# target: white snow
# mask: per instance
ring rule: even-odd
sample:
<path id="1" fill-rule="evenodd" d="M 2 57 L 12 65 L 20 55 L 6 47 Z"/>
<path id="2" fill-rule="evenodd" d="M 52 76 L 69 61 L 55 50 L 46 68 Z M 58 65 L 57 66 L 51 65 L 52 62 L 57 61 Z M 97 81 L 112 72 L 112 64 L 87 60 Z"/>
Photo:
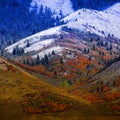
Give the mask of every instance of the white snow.
<path id="1" fill-rule="evenodd" d="M 120 16 L 120 3 L 117 3 L 115 4 L 106 10 L 104 11 L 115 15 L 116 15 Z"/>
<path id="2" fill-rule="evenodd" d="M 48 55 L 50 53 L 51 54 L 54 49 L 55 54 L 61 52 L 64 48 L 59 46 L 56 46 L 49 48 L 43 51 L 38 53 L 31 57 L 36 58 L 38 54 L 40 58 L 42 58 L 46 55 L 44 54 Z"/>
<path id="3" fill-rule="evenodd" d="M 120 38 L 120 3 L 113 5 L 112 7 L 104 11 L 100 11 L 85 9 L 81 9 L 73 13 L 65 18 L 64 19 L 65 22 L 67 22 L 67 26 L 70 28 L 78 29 L 82 31 L 87 32 L 95 33 L 97 34 L 105 37 L 106 36 L 109 34 L 113 35 L 119 38 Z M 103 32 L 104 30 L 104 34 Z"/>
<path id="4" fill-rule="evenodd" d="M 46 46 L 47 46 L 54 42 L 54 39 L 46 39 L 48 40 L 44 40 L 31 45 L 31 46 L 24 49 L 25 53 L 32 51 L 37 51 L 45 47 Z"/>
<path id="5" fill-rule="evenodd" d="M 14 48 L 17 46 L 20 48 L 21 47 L 25 49 L 25 52 L 29 52 L 35 50 L 36 51 L 47 45 L 51 44 L 51 43 L 55 41 L 52 39 L 46 39 L 42 40 L 43 38 L 44 37 L 52 35 L 59 35 L 61 32 L 61 27 L 53 27 L 55 28 L 51 28 L 49 29 L 38 33 L 23 39 L 14 44 L 10 46 L 5 49 L 7 52 L 12 53 Z M 30 44 L 30 46 L 28 47 L 26 47 L 27 43 L 28 40 Z"/>
<path id="6" fill-rule="evenodd" d="M 65 14 L 65 16 L 72 13 L 74 11 L 72 7 L 72 4 L 70 0 L 32 0 L 31 5 L 32 8 L 36 6 L 37 6 L 39 12 L 39 10 L 41 5 L 43 5 L 45 8 L 46 6 L 49 7 L 52 11 L 53 13 L 54 11 L 54 9 L 57 14 L 59 14 L 61 9 L 64 16 Z"/>

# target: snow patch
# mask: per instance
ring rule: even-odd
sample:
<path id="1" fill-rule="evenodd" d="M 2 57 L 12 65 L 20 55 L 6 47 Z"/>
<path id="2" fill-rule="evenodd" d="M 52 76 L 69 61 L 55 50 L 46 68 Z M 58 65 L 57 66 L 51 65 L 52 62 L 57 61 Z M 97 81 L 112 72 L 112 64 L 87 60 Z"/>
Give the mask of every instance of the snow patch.
<path id="1" fill-rule="evenodd" d="M 50 48 L 49 48 L 41 52 L 36 54 L 33 56 L 31 57 L 36 58 L 38 54 L 40 58 L 44 58 L 45 54 L 48 55 L 49 55 L 49 52 L 51 54 L 53 50 L 55 53 L 55 54 L 61 52 L 63 49 L 64 48 L 59 46 L 55 46 Z"/>
<path id="2" fill-rule="evenodd" d="M 46 46 L 47 46 L 54 42 L 54 39 L 47 39 L 49 40 L 44 40 L 31 45 L 31 46 L 24 49 L 25 53 L 32 51 L 37 51 L 45 47 Z"/>

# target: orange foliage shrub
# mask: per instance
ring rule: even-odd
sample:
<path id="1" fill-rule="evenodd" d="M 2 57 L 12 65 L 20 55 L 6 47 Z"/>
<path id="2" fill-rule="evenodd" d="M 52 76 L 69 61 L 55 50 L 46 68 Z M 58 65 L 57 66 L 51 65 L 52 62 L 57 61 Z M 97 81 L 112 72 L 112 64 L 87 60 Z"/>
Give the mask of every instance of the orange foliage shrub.
<path id="1" fill-rule="evenodd" d="M 90 93 L 88 93 L 84 95 L 83 98 L 88 101 L 92 103 L 102 103 L 103 101 L 104 100 L 100 99 L 98 95 Z"/>
<path id="2" fill-rule="evenodd" d="M 109 88 L 108 86 L 104 86 L 103 91 L 106 92 L 110 89 Z"/>
<path id="3" fill-rule="evenodd" d="M 12 71 L 14 74 L 16 71 L 16 69 L 11 65 L 7 65 L 8 71 Z"/>
<path id="4" fill-rule="evenodd" d="M 120 111 L 120 105 L 114 105 L 113 107 L 112 105 L 112 110 Z"/>
<path id="5" fill-rule="evenodd" d="M 51 78 L 55 77 L 54 76 L 54 73 L 47 70 L 46 70 L 45 66 L 40 65 L 38 66 L 29 66 L 24 64 L 18 63 L 16 64 L 26 69 L 27 70 L 29 70 L 36 73 L 39 73 L 45 76 L 46 75 L 50 77 Z"/>
<path id="6" fill-rule="evenodd" d="M 28 106 L 30 107 L 25 108 L 25 112 L 30 113 L 35 113 L 35 111 L 32 107 Z"/>
<path id="7" fill-rule="evenodd" d="M 116 87 L 120 86 L 120 81 L 117 81 L 115 85 Z"/>
<path id="8" fill-rule="evenodd" d="M 34 114 L 47 113 L 61 112 L 67 110 L 72 104 L 61 103 L 49 101 L 44 102 L 46 101 L 42 102 L 41 102 L 39 106 L 35 107 L 34 105 L 29 103 L 30 102 L 25 103 L 27 102 L 22 102 L 22 104 L 26 113 Z"/>
<path id="9" fill-rule="evenodd" d="M 106 100 L 111 101 L 115 100 L 119 98 L 120 98 L 120 92 L 113 92 L 115 93 L 110 93 L 106 94 L 106 98 L 105 96 Z"/>
<path id="10" fill-rule="evenodd" d="M 68 74 L 64 75 L 65 78 L 69 79 L 75 76 L 75 74 Z"/>

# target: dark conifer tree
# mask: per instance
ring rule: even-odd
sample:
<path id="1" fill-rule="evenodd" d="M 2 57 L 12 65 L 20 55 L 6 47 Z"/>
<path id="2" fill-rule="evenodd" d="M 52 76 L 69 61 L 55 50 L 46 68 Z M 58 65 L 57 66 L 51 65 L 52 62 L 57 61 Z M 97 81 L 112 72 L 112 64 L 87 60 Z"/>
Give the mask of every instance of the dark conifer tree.
<path id="1" fill-rule="evenodd" d="M 40 58 L 38 54 L 36 60 L 36 65 L 40 64 Z"/>

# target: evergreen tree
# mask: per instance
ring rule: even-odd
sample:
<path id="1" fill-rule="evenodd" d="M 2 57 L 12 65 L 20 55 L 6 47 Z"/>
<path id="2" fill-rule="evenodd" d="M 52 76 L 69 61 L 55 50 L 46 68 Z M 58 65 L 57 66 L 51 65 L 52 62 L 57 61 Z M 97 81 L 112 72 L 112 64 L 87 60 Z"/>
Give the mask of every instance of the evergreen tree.
<path id="1" fill-rule="evenodd" d="M 49 65 L 49 60 L 47 55 L 45 53 L 44 59 L 46 67 L 47 66 Z"/>
<path id="2" fill-rule="evenodd" d="M 112 44 L 110 44 L 110 50 L 112 50 Z"/>
<path id="3" fill-rule="evenodd" d="M 23 48 L 19 48 L 18 44 L 14 49 L 13 47 L 13 51 L 12 54 L 14 55 L 18 55 L 19 56 L 23 54 L 24 53 L 24 49 Z"/>
<path id="4" fill-rule="evenodd" d="M 52 54 L 53 55 L 55 55 L 55 51 L 53 49 Z"/>
<path id="5" fill-rule="evenodd" d="M 40 58 L 38 54 L 36 60 L 36 65 L 40 64 Z"/>
<path id="6" fill-rule="evenodd" d="M 26 47 L 29 47 L 30 45 L 29 40 L 27 40 L 27 44 Z"/>

